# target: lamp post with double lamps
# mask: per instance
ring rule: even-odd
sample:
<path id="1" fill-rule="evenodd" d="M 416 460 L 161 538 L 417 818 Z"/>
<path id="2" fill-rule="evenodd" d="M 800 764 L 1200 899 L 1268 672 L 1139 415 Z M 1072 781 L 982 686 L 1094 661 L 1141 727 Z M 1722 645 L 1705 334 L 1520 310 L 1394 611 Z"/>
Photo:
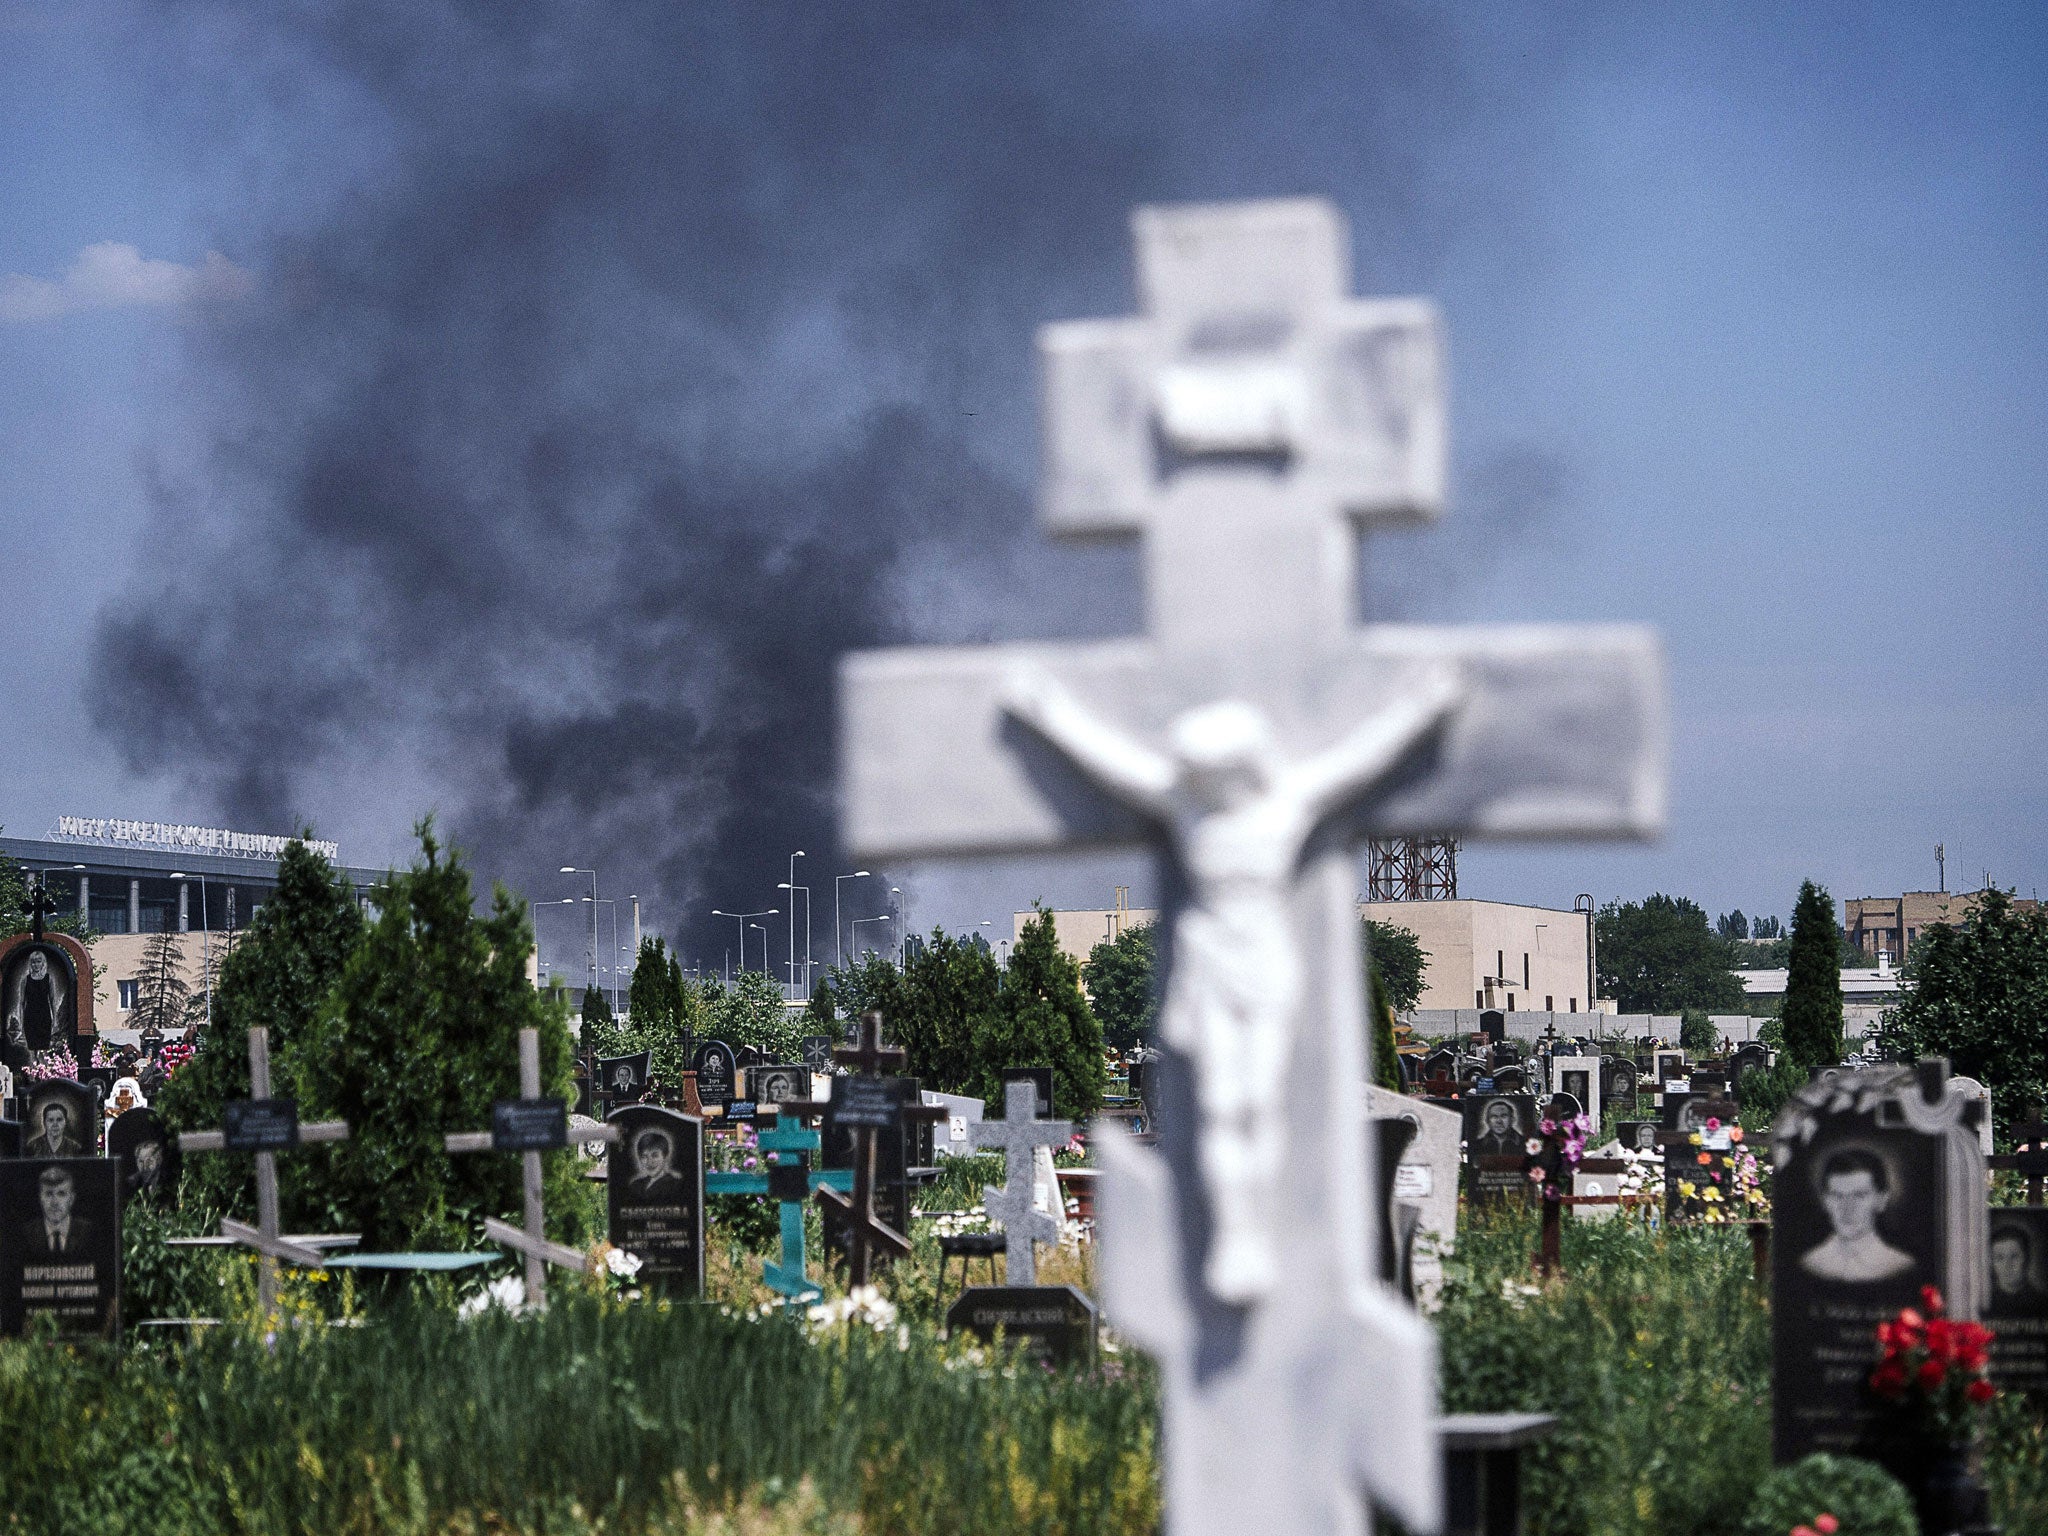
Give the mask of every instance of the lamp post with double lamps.
<path id="1" fill-rule="evenodd" d="M 758 917 L 779 914 L 779 909 L 765 909 L 753 912 L 731 912 L 712 908 L 712 916 L 736 919 L 740 925 L 740 961 L 739 970 L 742 974 L 745 970 L 746 932 L 749 920 Z M 764 972 L 766 969 L 766 958 L 764 949 Z"/>
<path id="2" fill-rule="evenodd" d="M 566 874 L 588 874 L 591 882 L 590 899 L 592 905 L 588 950 L 589 988 L 596 989 L 598 972 L 597 961 L 598 947 L 597 917 L 595 904 L 597 900 L 597 875 L 595 869 L 584 869 L 573 866 L 562 866 L 558 872 Z"/>
<path id="3" fill-rule="evenodd" d="M 843 969 L 843 952 L 840 942 L 843 931 L 841 912 L 841 884 L 845 879 L 869 877 L 871 871 L 862 870 L 834 876 L 835 955 L 835 969 Z"/>
<path id="4" fill-rule="evenodd" d="M 892 921 L 892 915 L 886 913 L 874 917 L 853 920 L 850 926 L 851 935 L 854 941 L 856 964 L 860 961 L 861 952 L 859 944 L 858 927 L 865 923 Z"/>

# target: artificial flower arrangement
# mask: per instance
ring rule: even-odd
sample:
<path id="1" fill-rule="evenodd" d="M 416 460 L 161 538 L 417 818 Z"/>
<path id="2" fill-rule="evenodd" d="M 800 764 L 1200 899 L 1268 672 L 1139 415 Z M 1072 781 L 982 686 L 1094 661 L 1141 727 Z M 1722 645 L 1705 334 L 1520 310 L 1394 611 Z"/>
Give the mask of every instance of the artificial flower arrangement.
<path id="1" fill-rule="evenodd" d="M 1707 1120 L 1703 1131 L 1695 1131 L 1686 1139 L 1690 1150 L 1676 1155 L 1693 1166 L 1674 1181 L 1680 1204 L 1678 1214 L 1712 1224 L 1760 1219 L 1768 1214 L 1768 1200 L 1762 1187 L 1761 1164 L 1745 1145 L 1741 1126 L 1727 1125 L 1716 1117 Z"/>
<path id="2" fill-rule="evenodd" d="M 24 1069 L 25 1076 L 36 1081 L 77 1080 L 78 1064 L 67 1046 L 57 1046 L 47 1051 L 36 1054 Z"/>
<path id="3" fill-rule="evenodd" d="M 195 1046 L 183 1041 L 178 1041 L 164 1045 L 160 1050 L 158 1059 L 167 1076 L 174 1075 L 183 1066 L 191 1060 L 195 1053 Z"/>
<path id="4" fill-rule="evenodd" d="M 1971 1438 L 1984 1409 L 1998 1394 L 1987 1374 L 1992 1331 L 1975 1322 L 1946 1318 L 1942 1294 L 1933 1286 L 1924 1286 L 1921 1292 L 1922 1308 L 1903 1308 L 1894 1320 L 1877 1325 L 1876 1336 L 1884 1354 L 1868 1381 L 1872 1392 L 1929 1439 L 1946 1444 L 1962 1444 Z"/>
<path id="5" fill-rule="evenodd" d="M 1583 1158 L 1586 1141 L 1591 1131 L 1590 1119 L 1582 1113 L 1571 1117 L 1546 1117 L 1539 1122 L 1539 1135 L 1528 1139 L 1525 1144 L 1527 1177 L 1538 1186 L 1545 1202 L 1560 1202 L 1571 1190 L 1573 1172 Z"/>

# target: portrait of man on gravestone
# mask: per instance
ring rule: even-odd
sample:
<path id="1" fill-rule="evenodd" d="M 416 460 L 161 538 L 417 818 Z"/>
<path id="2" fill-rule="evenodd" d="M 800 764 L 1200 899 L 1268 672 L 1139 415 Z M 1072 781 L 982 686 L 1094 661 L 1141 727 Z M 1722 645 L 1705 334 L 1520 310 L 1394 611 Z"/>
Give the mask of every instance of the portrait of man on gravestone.
<path id="1" fill-rule="evenodd" d="M 33 1158 L 74 1157 L 88 1154 L 72 1123 L 71 1111 L 63 1102 L 46 1099 L 31 1118 L 37 1132 L 24 1144 L 24 1155 Z"/>
<path id="2" fill-rule="evenodd" d="M 9 958 L 5 975 L 0 978 L 0 1015 L 5 1015 L 0 1030 L 8 1056 L 23 1065 L 32 1054 L 49 1050 L 73 1034 L 76 1020 L 70 961 L 54 945 L 30 944 L 16 950 Z"/>
<path id="3" fill-rule="evenodd" d="M 1523 1154 L 1526 1132 L 1519 1119 L 1515 1102 L 1505 1097 L 1484 1099 L 1478 1111 L 1476 1134 L 1471 1137 L 1470 1148 L 1474 1156 L 1501 1156 Z"/>
<path id="4" fill-rule="evenodd" d="M 1868 1283 L 1893 1278 L 1915 1267 L 1912 1255 L 1888 1243 L 1878 1228 L 1891 1199 L 1894 1182 L 1883 1158 L 1866 1148 L 1850 1146 L 1838 1149 L 1819 1163 L 1818 1190 L 1831 1235 L 1799 1257 L 1799 1268 L 1816 1278 L 1850 1284 Z"/>
<path id="5" fill-rule="evenodd" d="M 42 1170 L 37 1187 L 41 1216 L 29 1222 L 22 1234 L 25 1249 L 32 1257 L 49 1258 L 78 1253 L 88 1247 L 93 1237 L 92 1222 L 73 1213 L 78 1198 L 75 1177 L 69 1169 L 50 1167 Z"/>
<path id="6" fill-rule="evenodd" d="M 680 1197 L 684 1181 L 673 1167 L 675 1149 L 673 1139 L 665 1128 L 649 1127 L 639 1131 L 632 1139 L 634 1173 L 628 1184 L 633 1200 L 650 1201 Z"/>

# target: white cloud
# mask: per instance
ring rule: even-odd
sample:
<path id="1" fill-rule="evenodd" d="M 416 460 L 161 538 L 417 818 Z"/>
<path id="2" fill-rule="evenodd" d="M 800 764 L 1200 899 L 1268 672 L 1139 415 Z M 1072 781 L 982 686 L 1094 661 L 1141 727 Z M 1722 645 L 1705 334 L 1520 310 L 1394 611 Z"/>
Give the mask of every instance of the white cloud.
<path id="1" fill-rule="evenodd" d="M 0 323 L 51 319 L 82 310 L 142 307 L 177 308 L 238 298 L 253 288 L 253 275 L 212 251 L 199 266 L 186 266 L 166 260 L 144 258 L 135 246 L 117 242 L 103 242 L 84 247 L 61 278 L 53 280 L 12 273 L 0 279 Z"/>

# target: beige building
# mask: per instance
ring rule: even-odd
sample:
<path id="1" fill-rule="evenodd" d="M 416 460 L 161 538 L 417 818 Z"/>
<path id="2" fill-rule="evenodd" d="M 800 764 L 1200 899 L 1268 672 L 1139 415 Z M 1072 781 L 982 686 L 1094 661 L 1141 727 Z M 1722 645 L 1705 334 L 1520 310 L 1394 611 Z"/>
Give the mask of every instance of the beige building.
<path id="1" fill-rule="evenodd" d="M 1845 900 L 1843 922 L 1849 939 L 1875 960 L 1882 953 L 1895 965 L 1903 965 L 1909 949 L 1927 927 L 1964 923 L 1982 899 L 1983 892 L 1956 893 L 1917 891 L 1894 897 L 1868 897 Z M 2014 905 L 2021 910 L 2032 910 L 2037 904 L 2034 900 L 2016 899 Z"/>
<path id="2" fill-rule="evenodd" d="M 1359 903 L 1360 916 L 1413 931 L 1428 958 L 1419 1008 L 1427 1010 L 1491 1009 L 1567 1014 L 1597 1010 L 1589 1000 L 1589 913 L 1467 899 Z M 1096 944 L 1112 939 L 1125 928 L 1151 922 L 1158 916 L 1154 909 L 1125 908 L 1053 911 L 1055 935 L 1063 951 L 1083 962 Z M 1035 914 L 1021 911 L 1013 916 L 1013 941 Z"/>

